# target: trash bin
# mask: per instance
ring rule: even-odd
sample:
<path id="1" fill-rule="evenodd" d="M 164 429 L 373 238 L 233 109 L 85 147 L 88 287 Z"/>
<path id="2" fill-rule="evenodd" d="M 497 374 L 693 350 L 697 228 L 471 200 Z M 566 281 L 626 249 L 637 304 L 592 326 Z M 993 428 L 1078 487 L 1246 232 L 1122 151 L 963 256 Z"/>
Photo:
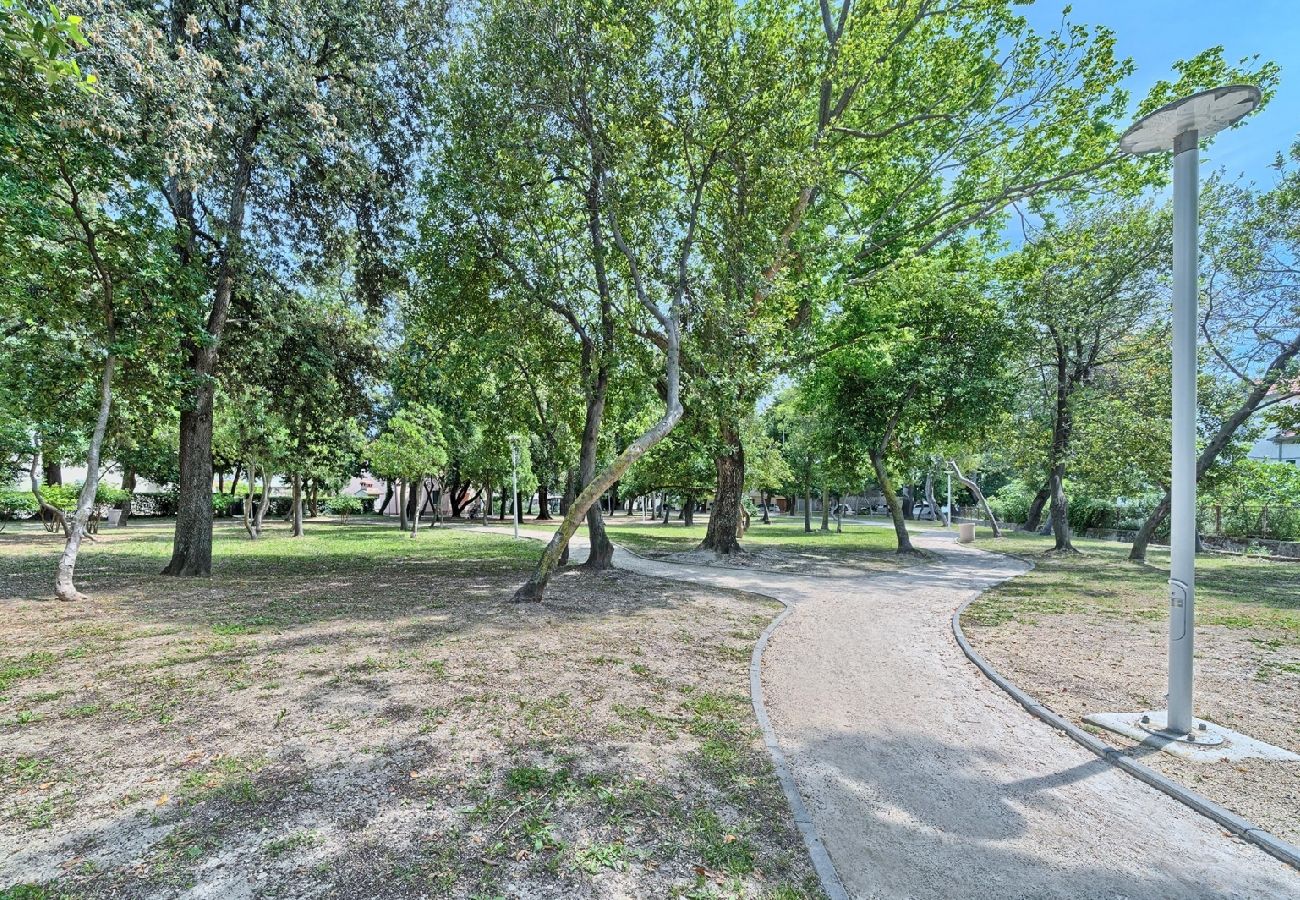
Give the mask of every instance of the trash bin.
<path id="1" fill-rule="evenodd" d="M 975 523 L 959 523 L 958 528 L 959 528 L 958 539 L 958 543 L 973 543 L 975 539 Z"/>

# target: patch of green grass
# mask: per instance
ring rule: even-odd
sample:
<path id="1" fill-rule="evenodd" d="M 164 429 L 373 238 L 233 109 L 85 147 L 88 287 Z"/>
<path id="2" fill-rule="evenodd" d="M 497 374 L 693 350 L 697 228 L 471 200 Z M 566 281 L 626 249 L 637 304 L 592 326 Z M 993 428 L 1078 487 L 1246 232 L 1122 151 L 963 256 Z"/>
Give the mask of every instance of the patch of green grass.
<path id="1" fill-rule="evenodd" d="M 292 853 L 318 846 L 324 842 L 324 838 L 317 832 L 304 830 L 291 833 L 271 840 L 262 846 L 261 852 L 269 858 L 276 858 Z"/>
<path id="2" fill-rule="evenodd" d="M 708 868 L 721 870 L 734 875 L 744 875 L 753 871 L 757 852 L 754 844 L 737 829 L 725 826 L 715 812 L 710 809 L 696 812 L 691 821 L 691 831 L 693 846 Z"/>
<path id="3" fill-rule="evenodd" d="M 192 771 L 182 779 L 179 789 L 180 796 L 185 802 L 194 803 L 206 800 L 219 800 L 242 805 L 254 804 L 264 799 L 263 794 L 251 777 L 268 764 L 264 757 L 224 757 L 215 761 L 208 768 Z"/>
<path id="4" fill-rule="evenodd" d="M 1168 550 L 1152 547 L 1145 565 L 1128 561 L 1129 544 L 1074 538 L 1079 554 L 1049 554 L 1052 538 L 1015 532 L 996 542 L 987 531 L 979 531 L 979 545 L 1019 556 L 1033 562 L 1034 569 L 987 592 L 967 609 L 962 623 L 974 626 L 994 627 L 1011 622 L 1033 623 L 1044 617 L 1065 614 L 1104 615 L 1139 621 L 1163 620 L 1167 615 Z M 1215 554 L 1197 556 L 1197 625 L 1257 631 L 1248 639 L 1266 642 L 1271 650 L 1286 644 L 1300 645 L 1300 565 Z"/>
<path id="5" fill-rule="evenodd" d="M 34 651 L 23 657 L 17 657 L 0 659 L 0 695 L 4 694 L 14 682 L 42 675 L 55 665 L 58 659 L 54 653 L 47 651 Z"/>
<path id="6" fill-rule="evenodd" d="M 63 716 L 67 718 L 87 718 L 98 714 L 101 710 L 100 704 L 84 704 L 72 707 L 64 711 Z"/>
<path id="7" fill-rule="evenodd" d="M 533 765 L 526 765 L 511 769 L 506 774 L 505 781 L 514 793 L 544 792 L 549 793 L 568 784 L 571 780 L 571 773 L 565 769 L 552 770 Z"/>
<path id="8" fill-rule="evenodd" d="M 607 843 L 595 843 L 573 849 L 572 855 L 574 867 L 593 876 L 606 869 L 619 870 L 626 868 L 628 859 L 633 855 L 622 841 Z"/>

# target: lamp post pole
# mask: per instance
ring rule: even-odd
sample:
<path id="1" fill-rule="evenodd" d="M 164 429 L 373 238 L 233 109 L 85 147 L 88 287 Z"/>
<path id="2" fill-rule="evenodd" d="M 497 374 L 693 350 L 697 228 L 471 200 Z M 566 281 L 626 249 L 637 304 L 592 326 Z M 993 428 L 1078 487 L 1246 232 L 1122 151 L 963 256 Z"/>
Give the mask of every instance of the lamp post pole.
<path id="1" fill-rule="evenodd" d="M 1191 128 L 1178 135 L 1174 140 L 1173 337 L 1171 516 L 1170 625 L 1168 645 L 1168 707 L 1167 730 L 1182 734 L 1195 729 L 1192 698 L 1195 600 L 1197 371 L 1199 132 Z"/>
<path id="2" fill-rule="evenodd" d="M 1185 737 L 1198 729 L 1193 714 L 1193 673 L 1196 535 L 1197 531 L 1196 482 L 1198 275 L 1199 261 L 1198 236 L 1199 142 L 1238 122 L 1261 102 L 1260 89 L 1250 85 L 1229 85 L 1181 98 L 1147 115 L 1133 125 L 1120 140 L 1121 150 L 1136 155 L 1172 151 L 1174 220 L 1173 247 L 1172 429 L 1170 573 L 1169 590 L 1168 691 L 1165 732 Z"/>

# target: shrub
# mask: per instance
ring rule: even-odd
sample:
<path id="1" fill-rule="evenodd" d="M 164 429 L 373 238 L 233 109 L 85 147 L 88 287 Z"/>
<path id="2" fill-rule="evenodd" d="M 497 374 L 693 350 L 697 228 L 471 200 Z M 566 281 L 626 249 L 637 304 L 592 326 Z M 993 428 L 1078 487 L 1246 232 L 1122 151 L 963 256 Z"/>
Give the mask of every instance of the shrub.
<path id="1" fill-rule="evenodd" d="M 233 507 L 238 503 L 241 502 L 241 498 L 228 494 L 217 492 L 212 493 L 212 503 L 214 515 L 221 517 L 229 516 Z"/>
<path id="2" fill-rule="evenodd" d="M 1012 480 L 997 490 L 988 500 L 990 508 L 999 521 L 1021 523 L 1028 517 L 1028 511 L 1036 492 L 1020 480 Z"/>
<path id="3" fill-rule="evenodd" d="M 339 516 L 340 520 L 346 520 L 347 516 L 361 512 L 363 507 L 362 501 L 356 497 L 344 495 L 333 497 L 325 500 L 325 509 L 328 513 Z"/>
<path id="4" fill-rule="evenodd" d="M 38 508 L 35 498 L 29 491 L 9 490 L 0 490 L 0 519 L 5 520 L 24 519 L 36 513 Z"/>

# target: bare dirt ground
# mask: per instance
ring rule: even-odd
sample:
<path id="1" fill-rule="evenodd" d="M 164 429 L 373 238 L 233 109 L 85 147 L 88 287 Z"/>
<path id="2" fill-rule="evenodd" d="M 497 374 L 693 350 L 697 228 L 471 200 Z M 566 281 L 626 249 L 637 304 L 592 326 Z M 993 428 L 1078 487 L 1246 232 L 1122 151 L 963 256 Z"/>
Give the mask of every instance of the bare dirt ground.
<path id="1" fill-rule="evenodd" d="M 311 524 L 303 544 L 277 533 L 252 546 L 226 528 L 217 543 L 218 571 L 210 581 L 157 578 L 168 536 L 138 525 L 102 537 L 83 560 L 89 604 L 40 603 L 57 540 L 11 528 L 0 541 L 0 884 L 41 886 L 23 897 L 237 898 L 246 897 L 807 897 L 821 896 L 753 721 L 747 695 L 747 664 L 754 640 L 778 609 L 771 600 L 622 573 L 562 573 L 544 606 L 504 604 L 533 553 L 497 536 L 433 531 L 409 542 L 389 526 Z"/>
<path id="2" fill-rule="evenodd" d="M 1008 678 L 1050 708 L 1118 748 L 1140 756 L 1141 761 L 1292 844 L 1300 844 L 1300 763 L 1279 761 L 1195 762 L 1152 751 L 1118 735 L 1082 722 L 1083 715 L 1096 712 L 1160 709 L 1165 707 L 1167 634 L 1164 580 L 1167 576 L 1167 551 L 1154 552 L 1149 566 L 1126 561 L 1127 546 L 1083 541 L 1084 555 L 1062 558 L 1026 552 L 1037 547 L 1024 539 L 1011 547 L 1035 563 L 1035 570 L 981 597 L 965 614 L 962 625 L 975 648 Z M 1195 697 L 1196 715 L 1272 744 L 1300 753 L 1300 565 L 1209 555 L 1198 559 Z"/>

